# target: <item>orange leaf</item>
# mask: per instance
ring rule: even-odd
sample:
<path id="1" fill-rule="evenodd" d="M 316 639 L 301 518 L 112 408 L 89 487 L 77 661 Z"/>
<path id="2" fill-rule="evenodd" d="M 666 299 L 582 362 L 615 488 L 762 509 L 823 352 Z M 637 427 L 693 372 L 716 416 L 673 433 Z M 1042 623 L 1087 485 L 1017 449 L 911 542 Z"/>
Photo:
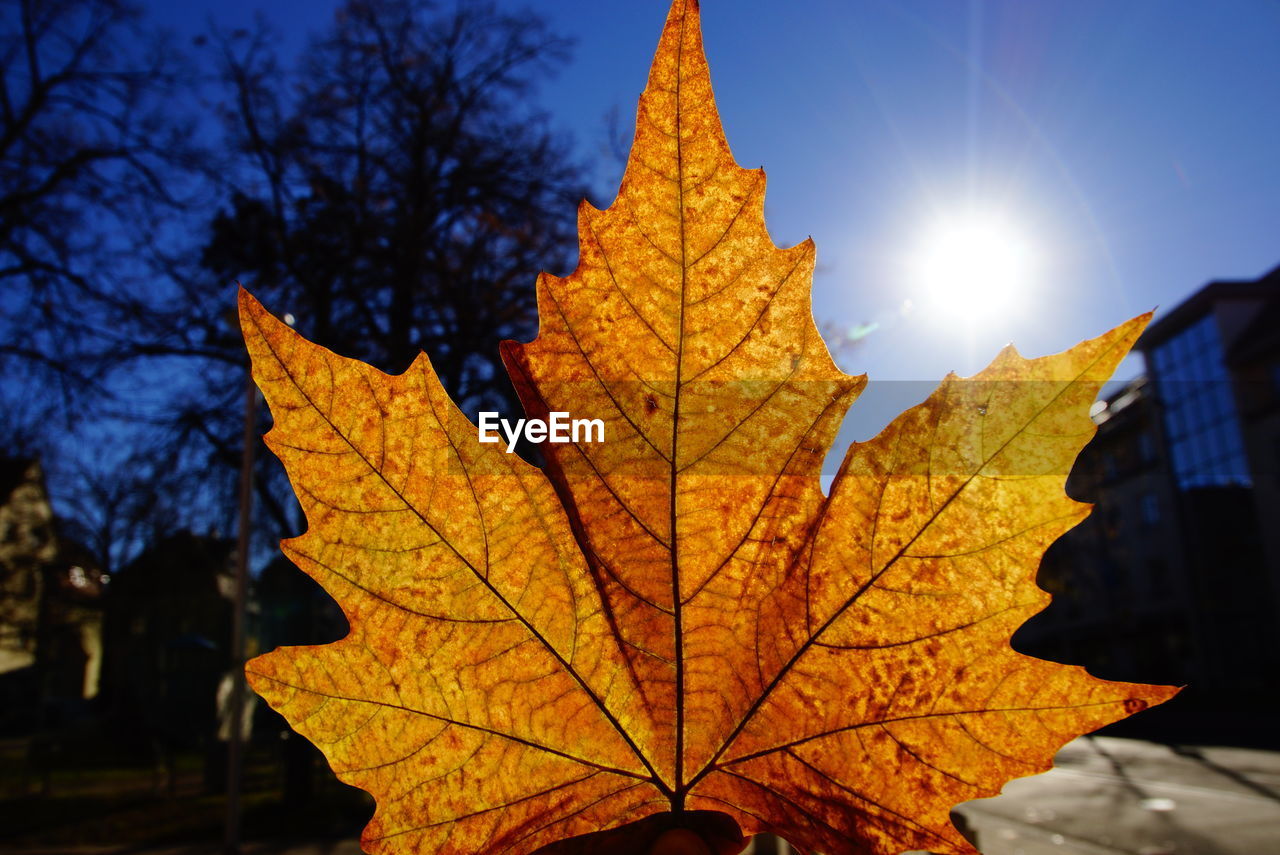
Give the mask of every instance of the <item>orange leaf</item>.
<path id="1" fill-rule="evenodd" d="M 276 417 L 267 441 L 284 463 L 308 518 L 308 531 L 282 547 L 341 603 L 352 631 L 336 644 L 281 649 L 248 663 L 251 685 L 324 752 L 341 780 L 372 792 L 379 807 L 362 840 L 367 852 L 524 853 L 581 834 L 556 852 L 638 852 L 673 826 L 693 826 L 724 851 L 740 842 L 710 810 L 728 814 L 745 832 L 775 831 L 803 849 L 832 853 L 973 852 L 947 817 L 953 804 L 995 794 L 1008 779 L 1046 770 L 1065 741 L 1174 695 L 1174 688 L 1100 681 L 1078 668 L 1025 657 L 1008 646 L 1011 634 L 1049 601 L 1033 580 L 1044 549 L 1089 512 L 1063 492 L 1068 469 L 1094 429 L 1087 408 L 1148 320 L 1144 316 L 1059 355 L 1028 361 L 1009 348 L 974 378 L 948 377 L 928 400 L 900 416 L 877 439 L 850 448 L 826 497 L 818 473 L 844 412 L 866 381 L 839 373 L 818 334 L 809 306 L 814 245 L 777 249 L 763 222 L 764 174 L 734 164 L 713 101 L 694 0 L 675 0 L 640 104 L 635 142 L 618 198 L 608 211 L 580 208 L 581 262 L 571 276 L 539 278 L 540 336 L 502 351 L 530 418 L 560 412 L 603 421 L 605 441 L 546 444 L 546 473 L 478 438 L 477 429 L 446 396 L 425 355 L 396 378 L 307 342 L 241 292 L 242 318 L 255 376 Z"/>

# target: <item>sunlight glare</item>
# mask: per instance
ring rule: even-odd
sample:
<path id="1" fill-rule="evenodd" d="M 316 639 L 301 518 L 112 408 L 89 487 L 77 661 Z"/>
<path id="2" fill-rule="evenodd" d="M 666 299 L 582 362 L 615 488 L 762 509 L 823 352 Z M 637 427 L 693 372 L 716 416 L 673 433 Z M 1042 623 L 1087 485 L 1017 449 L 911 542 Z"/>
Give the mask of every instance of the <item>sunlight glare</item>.
<path id="1" fill-rule="evenodd" d="M 1032 247 L 1017 228 L 1004 217 L 987 213 L 969 213 L 963 216 L 939 220 L 925 232 L 912 257 L 913 279 L 928 298 L 929 307 L 950 319 L 968 322 L 990 321 L 1008 314 L 1015 309 L 1032 280 L 1035 257 Z"/>

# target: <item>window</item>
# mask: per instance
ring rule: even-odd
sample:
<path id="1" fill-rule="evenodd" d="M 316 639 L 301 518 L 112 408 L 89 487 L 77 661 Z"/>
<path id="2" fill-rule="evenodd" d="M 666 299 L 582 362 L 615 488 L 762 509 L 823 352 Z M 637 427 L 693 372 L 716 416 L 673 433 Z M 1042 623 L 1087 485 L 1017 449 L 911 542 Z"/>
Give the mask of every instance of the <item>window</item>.
<path id="1" fill-rule="evenodd" d="M 1154 438 L 1150 433 L 1145 430 L 1138 436 L 1138 452 L 1140 461 L 1144 463 L 1149 463 L 1154 461 L 1156 457 L 1156 447 Z"/>
<path id="2" fill-rule="evenodd" d="M 1158 523 L 1160 519 L 1160 511 L 1158 499 L 1155 493 L 1147 492 L 1142 495 L 1140 501 L 1140 513 L 1143 524 L 1148 527 L 1152 527 Z"/>
<path id="3" fill-rule="evenodd" d="M 1223 349 L 1213 315 L 1206 315 L 1154 349 L 1152 362 L 1157 372 L 1156 382 L 1164 405 L 1165 420 L 1174 471 L 1180 488 L 1251 484 L 1229 375 L 1223 363 Z"/>

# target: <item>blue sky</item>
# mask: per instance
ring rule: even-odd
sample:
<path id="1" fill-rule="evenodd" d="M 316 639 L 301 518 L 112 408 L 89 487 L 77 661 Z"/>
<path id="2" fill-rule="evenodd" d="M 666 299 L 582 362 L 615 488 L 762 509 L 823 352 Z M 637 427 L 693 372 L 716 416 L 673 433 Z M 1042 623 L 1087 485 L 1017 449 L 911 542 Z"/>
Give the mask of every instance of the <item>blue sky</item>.
<path id="1" fill-rule="evenodd" d="M 1280 6 L 1275 0 L 923 0 L 916 2 L 703 0 L 703 30 L 720 109 L 737 160 L 768 170 L 767 218 L 775 241 L 786 246 L 812 235 L 820 250 L 814 297 L 818 319 L 845 328 L 872 321 L 879 327 L 839 361 L 848 372 L 869 372 L 873 381 L 937 380 L 950 369 L 971 374 L 1011 340 L 1028 356 L 1057 351 L 1153 307 L 1170 308 L 1211 278 L 1255 278 L 1280 262 Z M 533 9 L 577 43 L 571 60 L 541 89 L 540 102 L 593 168 L 602 202 L 611 197 L 619 169 L 605 152 L 606 116 L 614 110 L 627 134 L 666 11 L 666 0 L 547 0 L 502 6 Z M 992 212 L 1021 235 L 1035 259 L 1009 308 L 960 320 L 910 271 L 935 221 L 973 211 Z M 197 30 L 208 14 L 225 26 L 244 25 L 257 4 L 240 0 L 175 8 L 155 1 L 154 18 L 180 30 Z M 335 3 L 285 1 L 270 4 L 267 14 L 295 45 L 331 17 Z"/>

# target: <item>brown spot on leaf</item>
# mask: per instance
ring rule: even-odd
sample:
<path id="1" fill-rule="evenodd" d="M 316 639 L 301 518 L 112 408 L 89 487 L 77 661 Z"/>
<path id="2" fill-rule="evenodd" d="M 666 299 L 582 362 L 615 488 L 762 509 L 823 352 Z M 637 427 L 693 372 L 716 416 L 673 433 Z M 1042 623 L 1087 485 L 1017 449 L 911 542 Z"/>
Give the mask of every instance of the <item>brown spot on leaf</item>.
<path id="1" fill-rule="evenodd" d="M 1095 680 L 1082 670 L 1021 655 L 1008 646 L 1013 627 L 990 617 L 1041 596 L 1035 584 L 1046 521 L 1060 518 L 1066 475 L 1092 428 L 1087 406 L 1146 323 L 1142 317 L 1058 355 L 1028 361 L 1011 352 L 973 378 L 954 378 L 872 440 L 853 446 L 833 481 L 823 483 L 822 461 L 862 381 L 836 369 L 815 327 L 809 302 L 812 249 L 774 250 L 758 204 L 759 174 L 737 169 L 718 121 L 693 0 L 675 0 L 655 58 L 618 204 L 590 216 L 592 249 L 544 305 L 535 341 L 504 345 L 502 353 L 527 412 L 616 413 L 639 423 L 589 450 L 548 443 L 545 471 L 480 440 L 430 368 L 392 377 L 307 342 L 242 292 L 241 316 L 255 376 L 273 410 L 276 444 L 307 517 L 307 532 L 288 543 L 296 562 L 344 605 L 352 633 L 335 644 L 282 648 L 248 663 L 251 685 L 323 751 L 342 779 L 378 800 L 365 848 L 376 855 L 418 852 L 528 854 L 550 844 L 558 855 L 604 855 L 644 846 L 676 827 L 738 847 L 738 832 L 776 831 L 804 851 L 872 855 L 911 849 L 974 855 L 947 818 L 949 807 L 1050 761 L 1065 737 L 1091 731 L 1126 714 L 1172 697 L 1176 689 Z M 988 394 L 983 435 L 1036 437 L 1034 443 L 1010 443 L 972 479 L 974 403 Z M 638 388 L 649 416 L 665 401 L 673 423 L 657 429 L 633 412 Z M 722 811 L 723 832 L 690 822 L 699 811 Z M 698 194 L 671 190 L 713 173 Z M 788 806 L 816 806 L 821 821 Z M 1026 479 L 1028 467 L 1059 476 Z"/>

